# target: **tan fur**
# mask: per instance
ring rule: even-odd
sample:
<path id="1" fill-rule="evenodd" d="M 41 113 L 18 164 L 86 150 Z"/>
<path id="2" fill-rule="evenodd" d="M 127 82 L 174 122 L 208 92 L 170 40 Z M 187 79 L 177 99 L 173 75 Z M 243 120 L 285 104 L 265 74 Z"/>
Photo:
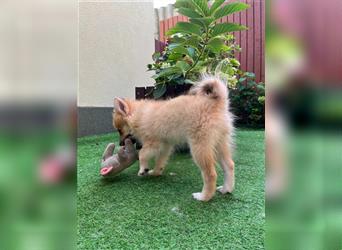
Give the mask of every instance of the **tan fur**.
<path id="1" fill-rule="evenodd" d="M 216 177 L 215 162 L 218 160 L 224 172 L 224 185 L 217 189 L 223 193 L 232 192 L 234 187 L 234 163 L 232 159 L 232 135 L 233 131 L 232 120 L 232 115 L 228 111 L 227 88 L 219 79 L 213 78 L 208 78 L 203 80 L 186 95 L 164 101 L 144 100 L 132 100 L 116 98 L 114 104 L 113 125 L 120 130 L 120 139 L 123 140 L 129 134 L 131 134 L 142 142 L 143 146 L 139 153 L 140 167 L 138 175 L 144 175 L 146 169 L 148 169 L 148 160 L 155 156 L 156 161 L 156 167 L 147 173 L 151 175 L 161 175 L 174 145 L 186 142 L 189 144 L 194 161 L 199 167 L 202 173 L 204 185 L 201 193 L 194 193 L 193 197 L 198 200 L 207 201 L 214 195 L 216 188 Z"/>

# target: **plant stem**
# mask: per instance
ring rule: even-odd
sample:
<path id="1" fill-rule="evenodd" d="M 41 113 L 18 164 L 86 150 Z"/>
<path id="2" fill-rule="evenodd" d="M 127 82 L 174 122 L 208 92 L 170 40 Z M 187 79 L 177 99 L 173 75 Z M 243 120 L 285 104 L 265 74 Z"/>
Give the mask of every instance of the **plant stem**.
<path id="1" fill-rule="evenodd" d="M 186 79 L 188 74 L 197 64 L 200 60 L 206 48 L 208 40 L 209 31 L 207 31 L 206 34 L 204 41 L 204 44 L 202 49 L 198 57 L 194 63 L 186 72 L 184 76 L 185 80 Z"/>

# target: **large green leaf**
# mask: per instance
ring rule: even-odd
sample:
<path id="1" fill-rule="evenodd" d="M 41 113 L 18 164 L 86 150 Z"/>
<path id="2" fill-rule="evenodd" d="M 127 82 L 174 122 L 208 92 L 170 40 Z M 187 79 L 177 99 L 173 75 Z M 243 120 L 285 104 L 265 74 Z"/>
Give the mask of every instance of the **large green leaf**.
<path id="1" fill-rule="evenodd" d="M 246 77 L 241 77 L 241 79 L 240 77 L 238 81 L 241 83 L 245 81 L 246 79 Z"/>
<path id="2" fill-rule="evenodd" d="M 182 43 L 185 46 L 190 46 L 196 49 L 198 49 L 200 41 L 200 38 L 196 36 L 191 36 L 191 37 L 187 39 L 187 40 Z"/>
<path id="3" fill-rule="evenodd" d="M 202 34 L 200 26 L 192 23 L 186 22 L 178 22 L 173 28 L 169 29 L 166 33 L 166 35 L 172 35 L 178 33 L 187 33 L 194 34 L 200 36 Z"/>
<path id="4" fill-rule="evenodd" d="M 224 42 L 221 38 L 216 37 L 211 39 L 210 39 L 208 43 L 208 47 L 214 52 L 216 53 L 220 52 L 220 51 L 225 49 L 225 47 L 227 47 Z"/>
<path id="5" fill-rule="evenodd" d="M 171 53 L 168 57 L 168 61 L 175 61 L 179 60 L 183 58 L 183 54 L 179 53 Z"/>
<path id="6" fill-rule="evenodd" d="M 194 10 L 195 6 L 193 5 L 191 0 L 177 0 L 175 4 L 174 5 L 175 8 L 188 8 Z"/>
<path id="7" fill-rule="evenodd" d="M 202 18 L 191 18 L 190 21 L 192 23 L 200 25 L 205 28 L 208 29 L 209 25 L 215 20 L 213 17 L 206 17 Z"/>
<path id="8" fill-rule="evenodd" d="M 234 67 L 240 67 L 240 63 L 237 59 L 233 58 L 232 59 L 231 57 L 230 62 Z"/>
<path id="9" fill-rule="evenodd" d="M 214 16 L 216 20 L 223 17 L 236 12 L 242 11 L 250 7 L 248 4 L 238 2 L 234 2 L 224 6 L 224 7 L 217 9 L 218 10 L 214 12 Z"/>
<path id="10" fill-rule="evenodd" d="M 210 13 L 207 0 L 191 0 L 193 5 L 194 5 L 199 12 L 205 16 L 208 16 Z"/>
<path id="11" fill-rule="evenodd" d="M 174 43 L 182 43 L 186 41 L 186 39 L 184 37 L 174 36 L 171 38 L 171 42 Z"/>
<path id="12" fill-rule="evenodd" d="M 172 51 L 172 53 L 176 53 L 186 55 L 188 55 L 188 51 L 185 47 L 181 46 L 179 46 L 175 47 Z"/>
<path id="13" fill-rule="evenodd" d="M 220 24 L 216 24 L 213 29 L 212 34 L 213 37 L 218 36 L 218 35 L 230 32 L 233 32 L 242 30 L 246 30 L 247 28 L 246 26 L 240 25 L 233 23 L 218 23 Z"/>
<path id="14" fill-rule="evenodd" d="M 248 78 L 253 78 L 254 79 L 255 78 L 255 74 L 252 72 L 245 72 L 245 76 L 250 77 Z"/>
<path id="15" fill-rule="evenodd" d="M 182 71 L 183 75 L 186 73 L 186 72 L 190 67 L 191 66 L 184 61 L 178 61 L 175 66 L 177 67 Z"/>
<path id="16" fill-rule="evenodd" d="M 164 84 L 159 84 L 157 85 L 156 85 L 154 90 L 153 91 L 153 97 L 156 99 L 158 99 L 163 96 L 166 91 L 166 85 Z"/>
<path id="17" fill-rule="evenodd" d="M 213 4 L 211 6 L 210 10 L 210 14 L 212 14 L 226 1 L 224 0 L 215 0 Z"/>
<path id="18" fill-rule="evenodd" d="M 187 48 L 188 52 L 188 55 L 192 58 L 196 57 L 195 56 L 195 49 L 191 47 L 189 47 Z"/>
<path id="19" fill-rule="evenodd" d="M 176 44 L 179 46 L 173 46 L 172 50 L 171 48 L 170 50 L 171 54 L 169 55 L 169 59 L 172 60 L 176 60 L 176 61 L 184 57 L 184 55 L 186 55 L 190 57 L 190 58 L 194 58 L 195 50 L 194 48 L 188 47 L 183 47 L 186 46 L 186 43 L 182 43 L 184 44 Z M 174 44 L 171 44 L 168 46 L 172 45 Z"/>
<path id="20" fill-rule="evenodd" d="M 198 13 L 195 11 L 191 9 L 182 7 L 183 8 L 179 8 L 178 11 L 179 14 L 192 18 L 201 18 L 202 16 Z"/>
<path id="21" fill-rule="evenodd" d="M 157 74 L 151 77 L 154 79 L 157 79 L 162 77 L 166 77 L 177 73 L 181 73 L 181 72 L 180 68 L 174 66 L 172 67 L 171 67 L 163 69 Z"/>
<path id="22" fill-rule="evenodd" d="M 169 44 L 168 47 L 169 50 L 173 50 L 178 47 L 181 46 L 181 43 L 179 43 L 173 42 Z"/>

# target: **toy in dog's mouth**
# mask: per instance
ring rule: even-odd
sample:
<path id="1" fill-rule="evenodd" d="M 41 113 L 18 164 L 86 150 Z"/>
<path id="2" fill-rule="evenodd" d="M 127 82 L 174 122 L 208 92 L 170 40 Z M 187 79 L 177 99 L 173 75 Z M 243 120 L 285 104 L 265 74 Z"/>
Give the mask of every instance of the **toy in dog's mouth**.
<path id="1" fill-rule="evenodd" d="M 142 147 L 142 145 L 140 141 L 132 135 L 130 134 L 129 134 L 122 140 L 121 140 L 119 145 L 122 146 L 123 146 L 126 144 L 124 143 L 126 139 L 130 139 L 132 143 L 132 144 L 136 144 L 135 148 L 137 149 L 135 150 L 140 150 Z"/>
<path id="2" fill-rule="evenodd" d="M 112 171 L 113 167 L 114 166 L 109 166 L 107 167 L 101 168 L 100 173 L 102 176 L 106 176 L 107 175 Z"/>
<path id="3" fill-rule="evenodd" d="M 124 146 L 125 145 L 125 141 L 126 139 L 130 139 L 133 145 L 134 144 L 136 143 L 136 139 L 133 135 L 129 134 L 126 136 L 126 137 L 121 140 L 119 144 L 120 146 Z"/>

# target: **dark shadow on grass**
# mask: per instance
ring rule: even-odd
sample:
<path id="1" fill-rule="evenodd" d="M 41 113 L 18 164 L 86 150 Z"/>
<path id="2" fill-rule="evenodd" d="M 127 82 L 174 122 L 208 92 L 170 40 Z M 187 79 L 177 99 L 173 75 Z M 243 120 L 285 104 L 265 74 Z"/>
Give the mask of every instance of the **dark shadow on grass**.
<path id="1" fill-rule="evenodd" d="M 116 175 L 118 176 L 108 177 L 100 177 L 100 180 L 101 186 L 105 186 L 112 185 L 116 183 L 122 183 L 124 181 L 128 180 L 127 176 L 123 175 Z"/>

